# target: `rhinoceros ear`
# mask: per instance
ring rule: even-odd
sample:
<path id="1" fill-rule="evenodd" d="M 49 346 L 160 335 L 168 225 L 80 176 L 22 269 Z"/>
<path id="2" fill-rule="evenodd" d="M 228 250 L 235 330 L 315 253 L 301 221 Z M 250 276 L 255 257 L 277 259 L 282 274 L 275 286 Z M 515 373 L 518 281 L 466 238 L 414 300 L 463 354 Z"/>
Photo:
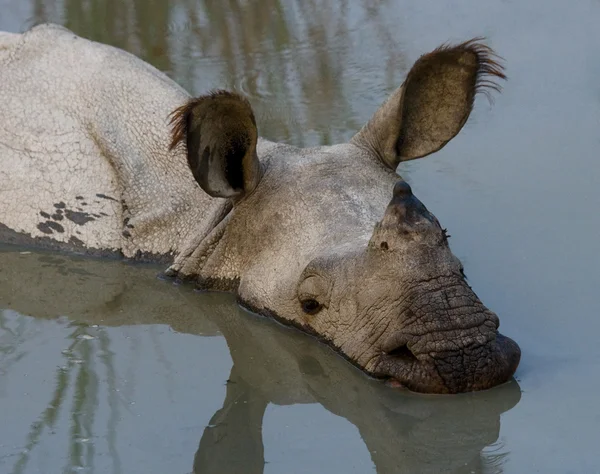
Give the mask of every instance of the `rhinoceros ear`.
<path id="1" fill-rule="evenodd" d="M 455 46 L 443 46 L 418 58 L 403 83 L 376 112 L 370 120 L 352 139 L 352 143 L 367 149 L 394 170 L 400 162 L 423 157 L 440 149 L 459 132 L 469 117 L 477 91 L 485 93 L 489 99 L 491 90 L 500 91 L 500 86 L 493 80 L 497 78 L 506 79 L 501 65 L 497 62 L 500 58 L 477 38 Z"/>
<path id="2" fill-rule="evenodd" d="M 228 91 L 218 90 L 197 98 L 192 99 L 171 113 L 172 137 L 170 151 L 180 143 L 186 143 L 188 163 L 194 177 L 204 191 L 214 197 L 228 198 L 241 196 L 254 190 L 261 177 L 261 170 L 256 151 L 258 134 L 253 111 L 248 101 L 241 95 Z"/>

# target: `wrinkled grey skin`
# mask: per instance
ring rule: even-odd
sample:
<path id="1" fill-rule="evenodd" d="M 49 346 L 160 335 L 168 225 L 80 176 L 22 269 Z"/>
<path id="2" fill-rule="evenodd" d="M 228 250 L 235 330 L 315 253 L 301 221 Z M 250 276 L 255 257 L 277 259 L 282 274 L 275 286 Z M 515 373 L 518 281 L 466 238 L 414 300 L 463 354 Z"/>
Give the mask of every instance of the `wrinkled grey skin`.
<path id="1" fill-rule="evenodd" d="M 462 266 L 450 249 L 442 227 L 395 171 L 400 162 L 434 153 L 458 133 L 469 116 L 476 91 L 497 88 L 491 79 L 504 77 L 490 49 L 476 42 L 438 49 L 416 62 L 403 84 L 348 144 L 303 149 L 259 139 L 250 104 L 238 95 L 221 91 L 192 100 L 183 90 L 155 69 L 122 51 L 75 37 L 71 32 L 55 26 L 43 26 L 21 36 L 0 34 L 0 102 L 7 106 L 0 120 L 0 221 L 6 241 L 25 241 L 88 252 L 111 250 L 129 258 L 170 256 L 174 259 L 167 273 L 177 278 L 195 280 L 202 288 L 234 291 L 243 305 L 317 335 L 366 372 L 420 392 L 453 393 L 485 389 L 509 380 L 521 359 L 518 345 L 498 332 L 498 318 L 478 300 L 464 278 Z"/>

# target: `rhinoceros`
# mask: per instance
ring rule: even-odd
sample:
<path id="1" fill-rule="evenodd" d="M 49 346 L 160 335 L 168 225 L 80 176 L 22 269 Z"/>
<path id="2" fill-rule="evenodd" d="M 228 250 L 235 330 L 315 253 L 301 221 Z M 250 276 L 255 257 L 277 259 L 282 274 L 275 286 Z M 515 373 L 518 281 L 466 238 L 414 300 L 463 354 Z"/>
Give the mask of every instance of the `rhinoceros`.
<path id="1" fill-rule="evenodd" d="M 194 98 L 163 73 L 125 51 L 84 39 L 57 25 L 39 25 L 22 34 L 0 33 L 0 241 L 92 254 L 114 254 L 127 259 L 169 262 L 165 274 L 180 280 L 195 281 L 200 289 L 234 292 L 242 306 L 315 335 L 368 374 L 421 393 L 454 393 L 487 389 L 511 379 L 521 359 L 518 344 L 498 331 L 499 318 L 480 301 L 466 280 L 461 262 L 451 251 L 445 230 L 397 172 L 398 163 L 423 157 L 443 148 L 462 128 L 471 113 L 476 93 L 499 90 L 498 80 L 505 77 L 495 52 L 480 39 L 442 46 L 418 59 L 395 91 L 348 143 L 304 149 L 260 138 L 250 101 L 234 91 L 218 90 Z"/>

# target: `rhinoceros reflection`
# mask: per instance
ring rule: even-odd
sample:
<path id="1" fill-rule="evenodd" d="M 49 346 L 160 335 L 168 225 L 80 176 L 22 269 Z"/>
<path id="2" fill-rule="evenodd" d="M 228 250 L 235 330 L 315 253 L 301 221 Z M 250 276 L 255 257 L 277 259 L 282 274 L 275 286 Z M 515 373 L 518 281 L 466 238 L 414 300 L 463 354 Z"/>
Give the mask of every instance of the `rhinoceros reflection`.
<path id="1" fill-rule="evenodd" d="M 179 332 L 208 336 L 222 333 L 228 344 L 233 362 L 223 407 L 217 411 L 204 431 L 193 461 L 193 473 L 263 473 L 265 463 L 262 436 L 263 415 L 268 404 L 287 405 L 302 403 L 317 403 L 356 426 L 370 453 L 378 473 L 479 472 L 492 465 L 492 472 L 502 471 L 502 455 L 484 455 L 481 450 L 498 440 L 501 414 L 516 405 L 520 398 L 520 389 L 514 381 L 489 391 L 453 396 L 424 396 L 389 388 L 369 378 L 310 337 L 238 309 L 228 295 L 194 293 L 186 287 L 176 287 L 155 278 L 155 270 L 129 266 L 121 263 L 34 254 L 22 255 L 16 252 L 0 252 L 0 307 L 9 307 L 25 314 L 40 318 L 53 318 L 63 314 L 83 323 L 111 326 L 138 324 L 167 324 Z"/>
<path id="2" fill-rule="evenodd" d="M 515 381 L 491 391 L 454 397 L 422 396 L 385 387 L 379 382 L 368 379 L 351 365 L 340 360 L 327 349 L 315 350 L 318 345 L 308 337 L 291 338 L 286 328 L 273 329 L 272 324 L 251 315 L 244 315 L 231 310 L 231 305 L 211 304 L 212 310 L 206 314 L 219 326 L 228 343 L 233 362 L 223 406 L 213 417 L 204 432 L 194 462 L 194 473 L 262 473 L 264 461 L 261 431 L 264 412 L 268 404 L 319 403 L 332 413 L 345 418 L 357 427 L 370 453 L 378 473 L 401 473 L 480 472 L 485 464 L 492 464 L 501 471 L 501 460 L 494 456 L 482 457 L 481 450 L 498 440 L 501 413 L 512 408 L 520 400 L 520 389 Z"/>

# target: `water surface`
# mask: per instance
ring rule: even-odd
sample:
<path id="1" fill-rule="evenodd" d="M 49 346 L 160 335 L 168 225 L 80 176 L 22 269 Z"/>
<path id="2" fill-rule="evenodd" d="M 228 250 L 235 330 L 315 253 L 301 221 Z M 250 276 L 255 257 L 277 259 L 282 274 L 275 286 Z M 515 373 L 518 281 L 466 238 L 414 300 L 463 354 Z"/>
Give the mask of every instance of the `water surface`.
<path id="1" fill-rule="evenodd" d="M 600 473 L 600 409 L 596 400 L 600 389 L 600 211 L 600 80 L 600 2 L 502 1 L 484 5 L 473 0 L 453 2 L 351 1 L 275 1 L 109 0 L 21 1 L 0 0 L 0 29 L 18 32 L 44 20 L 61 23 L 82 35 L 127 49 L 160 68 L 195 95 L 215 87 L 232 87 L 247 93 L 255 109 L 262 136 L 303 147 L 347 141 L 398 84 L 416 58 L 442 43 L 482 35 L 504 58 L 509 78 L 492 108 L 481 96 L 473 116 L 458 137 L 437 154 L 399 167 L 417 195 L 450 231 L 452 249 L 464 262 L 469 280 L 481 299 L 500 316 L 502 332 L 518 341 L 524 354 L 514 382 L 484 393 L 436 398 L 397 392 L 367 378 L 311 338 L 240 310 L 230 296 L 202 294 L 155 279 L 159 268 L 5 249 L 0 258 L 0 472 L 290 473 L 311 472 Z"/>

